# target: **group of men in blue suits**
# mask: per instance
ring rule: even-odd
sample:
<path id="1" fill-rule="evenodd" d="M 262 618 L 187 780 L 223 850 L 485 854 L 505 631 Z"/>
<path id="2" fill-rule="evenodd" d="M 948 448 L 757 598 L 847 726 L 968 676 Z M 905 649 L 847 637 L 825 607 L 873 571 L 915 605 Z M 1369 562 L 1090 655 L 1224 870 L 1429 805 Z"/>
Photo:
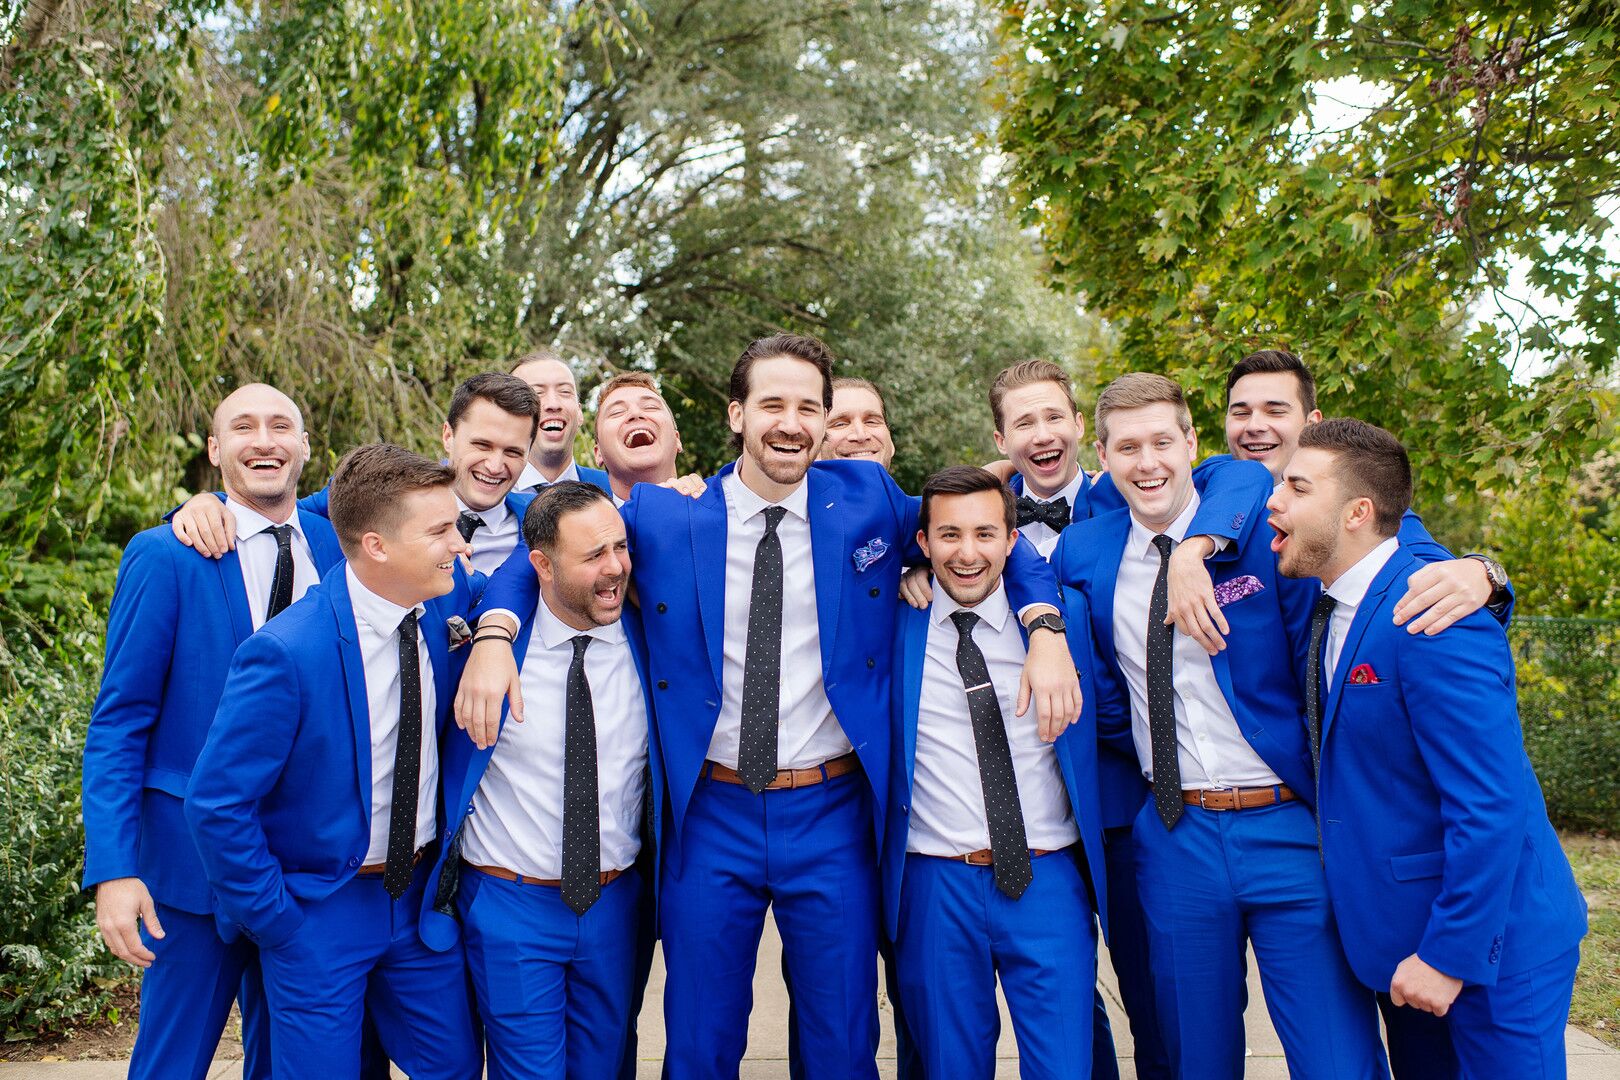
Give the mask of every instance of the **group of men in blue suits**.
<path id="1" fill-rule="evenodd" d="M 135 1075 L 201 1075 L 233 997 L 241 997 L 251 1074 L 372 1076 L 385 1054 L 414 1075 L 557 1076 L 634 1075 L 635 1026 L 657 924 L 666 961 L 667 1076 L 734 1076 L 743 1053 L 755 955 L 767 907 L 775 911 L 793 1006 L 795 1075 L 875 1076 L 877 953 L 886 953 L 906 1076 L 975 1077 L 993 1072 L 999 977 L 1027 1076 L 1118 1075 L 1094 974 L 1098 934 L 1108 937 L 1144 1076 L 1241 1076 L 1244 947 L 1253 942 L 1271 1014 L 1298 1075 L 1387 1076 L 1380 1007 L 1397 1076 L 1494 1075 L 1485 1060 L 1556 1070 L 1584 912 L 1517 737 L 1510 658 L 1500 631 L 1512 598 L 1499 566 L 1444 553 L 1389 485 L 1356 471 L 1377 439 L 1315 414 L 1307 372 L 1288 354 L 1256 354 L 1229 378 L 1228 456 L 1193 467 L 1198 447 L 1178 387 L 1159 376 L 1126 375 L 1098 399 L 1098 478 L 1078 467 L 1084 424 L 1063 370 L 1037 361 L 1008 368 L 990 391 L 996 437 L 1013 474 L 949 468 L 911 498 L 880 467 L 894 451 L 876 386 L 833 381 L 831 354 L 816 340 L 780 334 L 751 344 L 733 369 L 728 413 L 739 460 L 708 481 L 673 478 L 679 437 L 655 383 L 635 373 L 608 382 L 597 398 L 598 477 L 561 459 L 582 418 L 570 370 L 548 353 L 459 387 L 443 432 L 448 466 L 386 446 L 354 451 L 322 494 L 294 503 L 307 443 L 295 405 L 268 387 L 244 387 L 220 406 L 209 448 L 227 483 L 130 544 L 109 627 L 108 668 L 86 750 L 87 881 L 113 951 L 148 969 Z"/>

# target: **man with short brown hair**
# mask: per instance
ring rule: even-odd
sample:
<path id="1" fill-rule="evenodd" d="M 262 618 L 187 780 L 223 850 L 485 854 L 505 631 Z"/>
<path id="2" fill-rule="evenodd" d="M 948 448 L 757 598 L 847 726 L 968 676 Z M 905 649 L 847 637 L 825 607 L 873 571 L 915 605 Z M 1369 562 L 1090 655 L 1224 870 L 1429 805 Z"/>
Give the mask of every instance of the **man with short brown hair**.
<path id="1" fill-rule="evenodd" d="M 607 477 L 601 470 L 578 466 L 574 460 L 575 442 L 583 417 L 576 378 L 572 367 L 549 348 L 539 347 L 520 357 L 511 369 L 511 374 L 529 385 L 536 396 L 539 407 L 538 429 L 529 451 L 528 460 L 513 490 L 520 494 L 532 494 L 547 484 L 561 480 L 581 480 L 608 491 Z"/>

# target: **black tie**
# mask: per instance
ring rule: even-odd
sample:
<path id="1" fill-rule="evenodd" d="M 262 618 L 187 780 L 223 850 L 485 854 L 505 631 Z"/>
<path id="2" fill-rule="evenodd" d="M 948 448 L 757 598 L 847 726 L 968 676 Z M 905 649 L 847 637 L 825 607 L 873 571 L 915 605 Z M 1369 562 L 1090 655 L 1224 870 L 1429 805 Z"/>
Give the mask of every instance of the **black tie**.
<path id="1" fill-rule="evenodd" d="M 1160 534 L 1152 538 L 1161 560 L 1150 603 L 1146 641 L 1146 675 L 1155 808 L 1167 829 L 1174 827 L 1182 815 L 1184 806 L 1181 790 L 1174 707 L 1173 661 L 1173 628 L 1165 623 L 1168 610 L 1168 571 L 1173 542 L 1167 535 Z"/>
<path id="2" fill-rule="evenodd" d="M 1318 599 L 1313 609 L 1310 633 L 1310 643 L 1306 669 L 1306 710 L 1314 777 L 1319 777 L 1322 724 L 1322 667 L 1324 638 L 1336 603 L 1333 597 L 1324 592 Z"/>
<path id="3" fill-rule="evenodd" d="M 787 510 L 774 505 L 763 510 L 767 525 L 756 549 L 751 590 L 743 680 L 738 773 L 748 789 L 758 795 L 774 780 L 777 772 L 783 573 L 783 555 L 777 529 Z"/>
<path id="4" fill-rule="evenodd" d="M 294 581 L 294 568 L 290 540 L 293 529 L 290 524 L 269 527 L 268 531 L 274 534 L 278 546 L 276 562 L 266 616 L 267 620 L 278 614 L 291 603 Z"/>
<path id="5" fill-rule="evenodd" d="M 398 650 L 400 673 L 400 706 L 392 789 L 392 798 L 383 886 L 391 898 L 398 900 L 408 888 L 414 864 L 422 731 L 422 703 L 416 614 L 413 609 L 401 622 L 398 633 Z"/>
<path id="6" fill-rule="evenodd" d="M 1042 502 L 1027 496 L 1019 496 L 1016 503 L 1017 516 L 1016 521 L 1018 529 L 1032 523 L 1039 523 L 1045 525 L 1054 532 L 1061 533 L 1065 527 L 1071 523 L 1071 510 L 1067 497 L 1060 497 L 1050 501 Z"/>
<path id="7" fill-rule="evenodd" d="M 486 523 L 482 517 L 469 511 L 463 510 L 458 514 L 457 527 L 463 540 L 470 542 L 475 531 L 480 527 L 484 527 Z"/>
<path id="8" fill-rule="evenodd" d="M 565 748 L 563 798 L 562 900 L 578 915 L 583 915 L 600 896 L 600 834 L 597 745 L 592 696 L 584 665 L 585 652 L 592 639 L 586 634 L 572 637 L 573 654 L 567 678 L 565 720 Z"/>
<path id="9" fill-rule="evenodd" d="M 950 614 L 959 634 L 956 656 L 957 665 L 965 689 L 978 761 L 989 834 L 995 885 L 1003 894 L 1017 901 L 1032 881 L 1032 870 L 1020 800 L 1002 712 L 983 653 L 972 637 L 972 630 L 980 618 L 973 612 L 957 611 Z"/>

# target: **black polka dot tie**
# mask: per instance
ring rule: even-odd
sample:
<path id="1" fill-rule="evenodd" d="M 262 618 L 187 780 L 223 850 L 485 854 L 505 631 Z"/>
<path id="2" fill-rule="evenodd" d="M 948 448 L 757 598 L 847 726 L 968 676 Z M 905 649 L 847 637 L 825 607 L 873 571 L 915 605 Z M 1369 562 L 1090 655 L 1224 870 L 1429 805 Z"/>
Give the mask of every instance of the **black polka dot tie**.
<path id="1" fill-rule="evenodd" d="M 738 772 L 746 787 L 758 795 L 775 779 L 777 770 L 784 556 L 777 529 L 787 510 L 777 505 L 763 511 L 767 527 L 756 549 L 750 598 L 742 696 Z"/>
<path id="2" fill-rule="evenodd" d="M 414 864 L 422 731 L 422 697 L 416 614 L 413 609 L 401 622 L 398 633 L 398 651 L 400 667 L 400 705 L 392 788 L 392 798 L 383 886 L 390 897 L 397 900 L 403 895 L 409 884 Z"/>
<path id="3" fill-rule="evenodd" d="M 290 524 L 269 527 L 267 531 L 274 535 L 278 547 L 275 567 L 266 614 L 267 620 L 278 614 L 291 603 L 294 583 L 294 568 L 290 540 L 293 530 Z"/>
<path id="4" fill-rule="evenodd" d="M 1173 542 L 1169 536 L 1159 533 L 1152 541 L 1160 556 L 1160 564 L 1150 603 L 1146 641 L 1146 675 L 1155 809 L 1168 830 L 1175 826 L 1184 812 L 1177 749 L 1173 675 L 1173 628 L 1165 623 L 1168 611 L 1168 571 Z"/>
<path id="5" fill-rule="evenodd" d="M 592 639 L 586 634 L 572 637 L 573 652 L 566 687 L 561 898 L 577 915 L 583 915 L 600 896 L 600 835 L 597 745 L 592 697 L 584 666 L 585 652 Z"/>
<path id="6" fill-rule="evenodd" d="M 1310 645 L 1307 659 L 1306 682 L 1306 709 L 1313 773 L 1319 783 L 1322 726 L 1323 722 L 1321 689 L 1322 681 L 1323 640 L 1337 601 L 1324 592 L 1318 599 L 1313 609 L 1310 634 Z"/>
<path id="7" fill-rule="evenodd" d="M 1003 894 L 1017 901 L 1032 881 L 1032 869 L 1020 800 L 1004 720 L 983 652 L 972 638 L 972 630 L 980 619 L 974 612 L 958 611 L 950 615 L 958 630 L 957 666 L 964 685 L 980 771 L 981 786 L 987 818 L 995 885 Z"/>
<path id="8" fill-rule="evenodd" d="M 486 525 L 484 519 L 479 515 L 463 510 L 458 514 L 457 525 L 458 531 L 464 541 L 470 542 L 476 530 Z"/>

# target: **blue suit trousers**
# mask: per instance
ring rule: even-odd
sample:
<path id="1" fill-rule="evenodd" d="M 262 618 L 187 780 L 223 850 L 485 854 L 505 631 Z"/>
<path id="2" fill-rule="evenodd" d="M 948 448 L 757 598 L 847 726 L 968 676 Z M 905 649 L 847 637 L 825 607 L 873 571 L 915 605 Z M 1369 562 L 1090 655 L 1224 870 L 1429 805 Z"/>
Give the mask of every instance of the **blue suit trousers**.
<path id="1" fill-rule="evenodd" d="M 1204 1080 L 1243 1077 L 1246 944 L 1253 944 L 1267 1006 L 1293 1077 L 1381 1080 L 1388 1076 L 1373 993 L 1355 980 L 1339 942 L 1320 859 L 1314 815 L 1305 804 L 1295 801 L 1236 811 L 1210 811 L 1189 805 L 1173 830 L 1166 829 L 1148 798 L 1132 829 L 1139 853 L 1138 882 L 1150 938 L 1150 956 L 1162 1030 L 1176 1076 Z"/>
<path id="2" fill-rule="evenodd" d="M 754 970 L 767 907 L 773 910 L 793 980 L 793 996 L 805 1066 L 818 1078 L 876 1078 L 876 966 L 879 913 L 877 864 L 872 836 L 871 794 L 865 776 L 855 772 L 807 787 L 751 793 L 745 787 L 705 778 L 698 781 L 687 810 L 679 855 L 665 862 L 659 898 L 666 971 L 666 1071 L 671 1080 L 736 1077 L 745 1048 Z"/>
<path id="3" fill-rule="evenodd" d="M 431 860 L 422 860 L 400 900 L 389 899 L 380 876 L 354 877 L 326 898 L 303 904 L 304 921 L 286 942 L 260 951 L 269 1008 L 275 1080 L 318 1079 L 359 1074 L 363 1019 L 372 1019 L 388 1057 L 414 1080 L 480 1080 L 482 1057 L 474 1027 L 464 955 L 460 947 L 441 953 L 426 948 L 418 934 L 418 916 Z"/>
<path id="4" fill-rule="evenodd" d="M 1564 1037 L 1579 958 L 1578 947 L 1556 959 L 1522 972 L 1501 976 L 1495 986 L 1466 985 L 1447 1014 L 1461 1074 L 1467 1080 L 1510 1077 L 1520 1080 L 1563 1080 L 1567 1073 Z"/>
<path id="5" fill-rule="evenodd" d="M 996 1072 L 995 1052 L 1001 1026 L 995 988 L 999 977 L 1017 1039 L 1021 1077 L 1084 1080 L 1092 1075 L 1092 1014 L 1096 969 L 1096 930 L 1086 883 L 1070 852 L 1053 852 L 1032 859 L 1033 881 L 1019 900 L 1012 900 L 995 888 L 993 868 L 917 854 L 906 855 L 896 945 L 901 997 L 928 1077 L 991 1080 Z"/>
<path id="6" fill-rule="evenodd" d="M 243 1031 L 243 1080 L 264 1080 L 271 1076 L 270 1032 L 256 946 L 244 939 L 228 944 L 220 938 L 213 916 L 195 914 L 157 902 L 157 916 L 166 936 L 156 940 L 141 929 L 142 940 L 157 958 L 143 974 L 140 996 L 140 1020 L 128 1074 L 134 1080 L 189 1077 L 201 1080 L 209 1073 L 233 1000 L 240 1002 Z"/>
<path id="7" fill-rule="evenodd" d="M 1457 1080 L 1460 1072 L 1448 1021 L 1412 1007 L 1395 1005 L 1386 992 L 1376 995 L 1383 1020 L 1390 1067 L 1394 1080 Z"/>
<path id="8" fill-rule="evenodd" d="M 1172 1073 L 1160 1027 L 1149 954 L 1148 933 L 1137 885 L 1137 853 L 1132 828 L 1128 825 L 1104 830 L 1110 958 L 1132 1035 L 1137 1080 L 1170 1080 Z M 1115 1048 L 1100 990 L 1096 997 L 1094 1035 L 1094 1080 L 1117 1080 L 1119 1074 Z"/>

